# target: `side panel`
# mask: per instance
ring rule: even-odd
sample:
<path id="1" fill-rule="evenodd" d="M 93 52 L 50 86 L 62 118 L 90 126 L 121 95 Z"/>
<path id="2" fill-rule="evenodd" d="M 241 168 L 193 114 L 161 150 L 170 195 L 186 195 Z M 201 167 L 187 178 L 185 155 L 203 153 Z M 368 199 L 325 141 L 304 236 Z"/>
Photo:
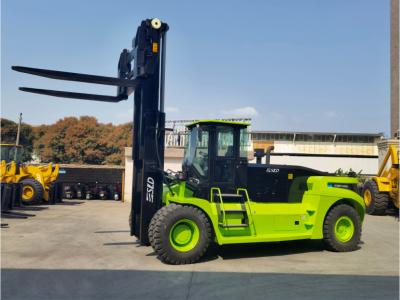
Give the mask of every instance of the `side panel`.
<path id="1" fill-rule="evenodd" d="M 321 172 L 303 167 L 289 166 L 285 165 L 261 164 L 249 164 L 247 170 L 247 189 L 252 200 L 262 203 L 283 203 L 294 202 L 301 203 L 304 192 L 307 190 L 307 179 L 311 176 L 321 175 Z"/>

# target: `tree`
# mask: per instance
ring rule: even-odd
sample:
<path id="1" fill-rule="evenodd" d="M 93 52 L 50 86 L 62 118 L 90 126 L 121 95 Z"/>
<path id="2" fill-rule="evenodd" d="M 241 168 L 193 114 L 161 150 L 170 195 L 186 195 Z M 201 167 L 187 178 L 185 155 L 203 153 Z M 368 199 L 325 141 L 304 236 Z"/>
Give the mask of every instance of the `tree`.
<path id="1" fill-rule="evenodd" d="M 106 163 L 109 164 L 119 164 L 117 165 L 123 164 L 124 160 L 124 148 L 132 145 L 132 137 L 133 127 L 132 123 L 129 123 L 116 126 L 109 131 L 107 141 L 107 147 L 109 150 L 108 154 L 106 158 Z"/>
<path id="2" fill-rule="evenodd" d="M 103 124 L 98 122 L 95 117 L 84 116 L 79 118 L 73 117 L 67 117 L 58 121 L 54 124 L 50 125 L 42 125 L 35 128 L 36 139 L 34 148 L 43 162 L 74 163 L 99 164 L 122 164 L 124 156 L 124 147 L 128 146 L 132 144 L 132 123 L 115 126 L 111 124 Z"/>

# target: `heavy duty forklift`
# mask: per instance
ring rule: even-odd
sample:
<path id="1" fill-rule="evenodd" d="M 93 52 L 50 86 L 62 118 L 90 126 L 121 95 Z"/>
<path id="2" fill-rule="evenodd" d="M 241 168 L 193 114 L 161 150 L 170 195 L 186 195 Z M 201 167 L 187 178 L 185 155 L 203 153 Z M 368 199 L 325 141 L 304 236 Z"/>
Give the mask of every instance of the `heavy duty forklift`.
<path id="1" fill-rule="evenodd" d="M 246 123 L 210 120 L 201 121 L 188 125 L 189 138 L 186 146 L 182 173 L 164 172 L 164 140 L 165 132 L 164 93 L 167 24 L 157 19 L 148 19 L 141 22 L 133 41 L 131 50 L 123 49 L 118 64 L 118 78 L 21 67 L 12 67 L 17 71 L 57 79 L 118 86 L 117 96 L 98 95 L 28 88 L 19 88 L 23 91 L 59 97 L 111 102 L 125 100 L 134 90 L 133 177 L 133 196 L 130 223 L 131 233 L 144 245 L 151 244 L 155 252 L 163 262 L 173 264 L 196 263 L 205 253 L 211 242 L 215 242 L 219 245 L 244 243 L 284 241 L 306 239 L 319 239 L 324 241 L 328 249 L 335 251 L 351 251 L 357 249 L 360 240 L 362 223 L 365 209 L 363 200 L 355 191 L 358 182 L 356 178 L 334 176 L 304 167 L 264 164 L 249 164 L 247 157 L 246 147 L 249 137 Z"/>

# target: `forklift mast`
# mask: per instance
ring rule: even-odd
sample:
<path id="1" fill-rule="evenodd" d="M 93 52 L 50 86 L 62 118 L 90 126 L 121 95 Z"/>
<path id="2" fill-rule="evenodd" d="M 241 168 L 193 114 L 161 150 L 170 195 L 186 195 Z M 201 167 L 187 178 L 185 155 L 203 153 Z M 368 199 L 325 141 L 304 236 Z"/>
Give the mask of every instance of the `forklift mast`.
<path id="1" fill-rule="evenodd" d="M 148 226 L 152 217 L 162 204 L 162 193 L 164 173 L 164 136 L 165 128 L 164 95 L 166 44 L 166 36 L 169 26 L 157 19 L 145 19 L 140 25 L 132 42 L 132 50 L 125 49 L 121 52 L 118 64 L 118 77 L 110 77 L 50 70 L 16 66 L 11 67 L 16 71 L 53 79 L 117 86 L 117 95 L 113 96 L 40 89 L 24 87 L 19 87 L 21 91 L 64 98 L 108 102 L 118 102 L 128 99 L 129 95 L 134 92 L 134 125 L 132 154 L 133 160 L 133 194 L 131 216 L 131 235 L 135 235 L 141 243 L 148 244 Z"/>

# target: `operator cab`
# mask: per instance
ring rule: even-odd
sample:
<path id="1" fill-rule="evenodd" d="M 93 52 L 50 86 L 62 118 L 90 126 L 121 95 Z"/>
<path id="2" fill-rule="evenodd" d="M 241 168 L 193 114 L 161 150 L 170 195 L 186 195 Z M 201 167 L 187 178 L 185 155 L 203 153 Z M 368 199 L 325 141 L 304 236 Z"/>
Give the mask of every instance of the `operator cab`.
<path id="1" fill-rule="evenodd" d="M 0 144 L 0 147 L 1 161 L 5 161 L 7 163 L 14 161 L 17 163 L 20 163 L 22 159 L 22 150 L 23 150 L 21 145 L 9 144 Z"/>
<path id="2" fill-rule="evenodd" d="M 213 187 L 219 187 L 223 193 L 234 193 L 238 187 L 245 186 L 247 181 L 246 177 L 248 160 L 249 136 L 247 129 L 249 123 L 211 120 L 197 121 L 187 126 L 189 131 L 186 144 L 182 169 L 187 179 L 187 184 L 189 189 L 193 190 L 194 196 L 209 200 L 210 189 Z"/>

